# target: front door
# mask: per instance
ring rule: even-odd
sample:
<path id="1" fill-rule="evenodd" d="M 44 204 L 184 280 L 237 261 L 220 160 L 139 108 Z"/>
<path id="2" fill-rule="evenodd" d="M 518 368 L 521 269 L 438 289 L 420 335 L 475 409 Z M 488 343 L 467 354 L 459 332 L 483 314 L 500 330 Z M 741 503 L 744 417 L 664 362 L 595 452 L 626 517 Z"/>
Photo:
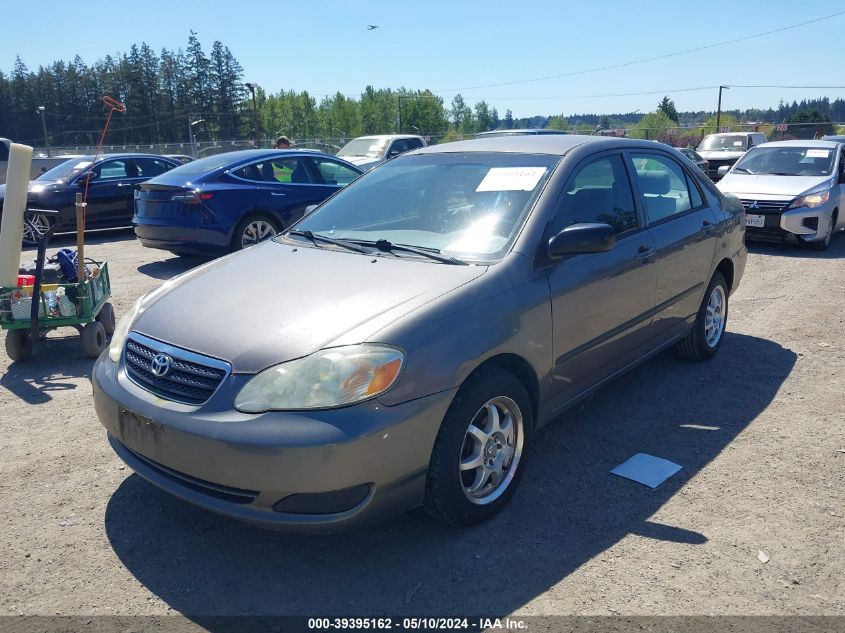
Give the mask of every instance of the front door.
<path id="1" fill-rule="evenodd" d="M 634 200 L 630 178 L 621 153 L 614 152 L 595 157 L 578 166 L 565 188 L 552 229 L 552 235 L 571 224 L 593 222 L 610 224 L 616 231 L 616 244 L 610 251 L 566 257 L 549 268 L 548 276 L 552 305 L 554 358 L 553 379 L 555 406 L 563 405 L 594 384 L 630 363 L 646 349 L 650 340 L 657 274 L 656 255 L 652 238 L 641 222 Z"/>
<path id="2" fill-rule="evenodd" d="M 126 226 L 130 225 L 133 213 L 134 187 L 144 180 L 139 177 L 137 167 L 132 159 L 123 158 L 106 160 L 93 167 L 88 188 L 86 215 L 86 229 Z M 84 184 L 85 174 L 78 178 L 79 191 L 85 192 Z"/>

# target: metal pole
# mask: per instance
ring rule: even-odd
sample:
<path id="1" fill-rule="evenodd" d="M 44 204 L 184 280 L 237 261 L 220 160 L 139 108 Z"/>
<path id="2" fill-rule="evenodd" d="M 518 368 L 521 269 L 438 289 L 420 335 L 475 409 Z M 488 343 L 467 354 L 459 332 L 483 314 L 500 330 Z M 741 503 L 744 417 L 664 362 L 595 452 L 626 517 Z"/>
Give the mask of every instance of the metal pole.
<path id="1" fill-rule="evenodd" d="M 51 157 L 51 149 L 49 143 L 46 122 L 46 112 L 44 106 L 40 106 L 38 109 L 41 115 L 42 125 L 45 145 L 48 157 Z"/>
<path id="2" fill-rule="evenodd" d="M 78 192 L 76 195 L 75 205 L 77 228 L 77 263 L 78 273 L 77 282 L 82 283 L 85 279 L 84 237 L 85 227 L 85 214 L 86 204 L 83 200 L 83 194 Z"/>
<path id="3" fill-rule="evenodd" d="M 195 140 L 193 133 L 193 129 L 192 119 L 193 117 L 189 115 L 188 120 L 189 135 L 189 139 L 191 150 L 192 155 L 195 159 L 197 156 L 197 150 Z"/>
<path id="4" fill-rule="evenodd" d="M 717 109 L 716 132 L 720 132 L 721 106 L 722 97 L 722 93 L 723 89 L 728 89 L 730 86 L 720 85 L 719 88 L 719 93 Z"/>
<path id="5" fill-rule="evenodd" d="M 254 114 L 256 133 L 256 147 L 260 149 L 260 140 L 261 136 L 260 127 L 260 120 L 258 111 L 257 107 L 257 103 L 255 89 L 254 85 L 251 89 L 252 94 Z"/>

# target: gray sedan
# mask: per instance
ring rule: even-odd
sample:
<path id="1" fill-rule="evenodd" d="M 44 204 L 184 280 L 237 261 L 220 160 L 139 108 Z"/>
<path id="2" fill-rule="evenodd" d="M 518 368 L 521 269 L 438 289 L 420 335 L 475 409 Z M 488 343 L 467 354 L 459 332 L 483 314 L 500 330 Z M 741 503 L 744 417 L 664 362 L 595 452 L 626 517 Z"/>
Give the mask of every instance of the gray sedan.
<path id="1" fill-rule="evenodd" d="M 730 296 L 743 275 L 746 257 L 741 205 L 727 197 L 676 151 L 658 143 L 601 137 L 551 135 L 480 139 L 420 149 L 378 167 L 344 189 L 274 240 L 194 269 L 141 298 L 119 324 L 108 351 L 96 362 L 93 377 L 96 410 L 114 450 L 139 475 L 183 499 L 222 514 L 272 528 L 311 531 L 344 529 L 423 505 L 430 514 L 456 525 L 475 525 L 499 511 L 514 493 L 528 463 L 533 432 L 612 379 L 670 345 L 689 359 L 706 360 L 722 345 Z"/>

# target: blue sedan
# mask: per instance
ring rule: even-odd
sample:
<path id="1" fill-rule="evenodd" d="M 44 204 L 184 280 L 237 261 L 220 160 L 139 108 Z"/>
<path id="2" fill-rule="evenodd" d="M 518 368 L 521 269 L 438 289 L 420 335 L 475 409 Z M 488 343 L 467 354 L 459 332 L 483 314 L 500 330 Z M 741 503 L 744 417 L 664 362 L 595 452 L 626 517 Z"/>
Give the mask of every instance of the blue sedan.
<path id="1" fill-rule="evenodd" d="M 216 155 L 187 163 L 141 185 L 135 194 L 134 231 L 143 246 L 168 250 L 178 254 L 212 254 L 243 249 L 273 236 L 302 217 L 307 207 L 321 202 L 358 177 L 362 172 L 358 167 L 329 155 L 309 150 L 245 150 Z"/>

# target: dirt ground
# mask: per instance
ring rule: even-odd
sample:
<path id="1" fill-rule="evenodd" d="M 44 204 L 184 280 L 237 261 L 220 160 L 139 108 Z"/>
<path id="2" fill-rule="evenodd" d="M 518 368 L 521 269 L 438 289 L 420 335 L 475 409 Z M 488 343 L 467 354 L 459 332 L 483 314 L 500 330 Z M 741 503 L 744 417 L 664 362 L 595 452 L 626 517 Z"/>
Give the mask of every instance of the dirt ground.
<path id="1" fill-rule="evenodd" d="M 0 615 L 185 614 L 194 619 L 220 614 L 444 615 L 455 614 L 845 614 L 845 247 L 845 234 L 840 233 L 824 255 L 804 249 L 753 246 L 743 282 L 731 301 L 728 331 L 718 357 L 706 364 L 687 363 L 667 351 L 607 387 L 537 435 L 529 469 L 510 507 L 487 525 L 463 530 L 442 526 L 415 512 L 360 533 L 330 536 L 294 536 L 268 532 L 208 513 L 168 496 L 130 472 L 112 452 L 94 412 L 89 377 L 93 361 L 83 356 L 77 337 L 53 335 L 30 362 L 12 364 L 0 354 Z M 87 254 L 109 260 L 117 315 L 122 314 L 140 294 L 198 262 L 141 248 L 130 231 L 95 236 Z M 684 468 L 655 491 L 610 474 L 608 470 L 640 451 L 680 463 Z"/>

